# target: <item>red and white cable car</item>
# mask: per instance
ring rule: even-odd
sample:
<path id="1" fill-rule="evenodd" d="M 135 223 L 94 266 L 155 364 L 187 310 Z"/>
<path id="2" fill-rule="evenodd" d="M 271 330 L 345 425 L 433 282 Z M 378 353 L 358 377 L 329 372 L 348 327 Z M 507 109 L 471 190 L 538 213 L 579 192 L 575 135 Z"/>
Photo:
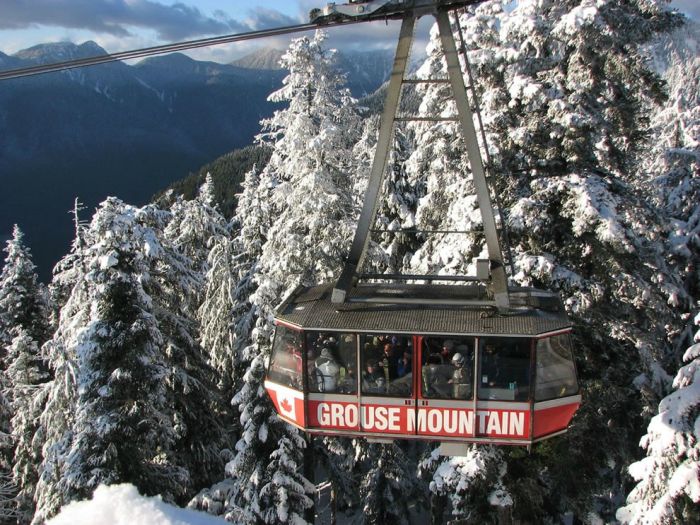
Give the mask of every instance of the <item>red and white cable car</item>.
<path id="1" fill-rule="evenodd" d="M 277 330 L 265 386 L 281 418 L 314 435 L 365 437 L 376 440 L 417 439 L 442 441 L 443 454 L 460 454 L 464 443 L 527 445 L 563 433 L 581 401 L 569 337 L 571 326 L 556 295 L 532 289 L 512 290 L 511 316 L 483 315 L 486 311 L 458 306 L 427 307 L 414 305 L 379 305 L 369 302 L 351 303 L 340 308 L 331 301 L 332 286 L 300 289 L 282 305 L 277 314 Z M 357 287 L 352 294 L 401 293 L 421 294 L 426 287 L 384 286 Z M 458 298 L 471 287 L 444 286 L 442 290 L 430 290 Z"/>

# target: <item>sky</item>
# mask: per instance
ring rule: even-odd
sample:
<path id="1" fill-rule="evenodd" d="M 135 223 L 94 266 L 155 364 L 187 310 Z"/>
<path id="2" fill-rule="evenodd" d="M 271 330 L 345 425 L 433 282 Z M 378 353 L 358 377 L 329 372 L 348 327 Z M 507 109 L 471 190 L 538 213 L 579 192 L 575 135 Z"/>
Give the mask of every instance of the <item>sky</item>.
<path id="1" fill-rule="evenodd" d="M 307 22 L 311 8 L 324 6 L 328 0 L 258 0 L 256 7 L 251 7 L 252 2 L 240 0 L 0 0 L 0 51 L 10 54 L 39 43 L 66 41 L 81 43 L 87 40 L 95 41 L 109 52 L 115 52 L 148 47 L 165 43 L 303 23 Z M 387 28 L 383 22 L 334 29 L 329 32 L 329 45 L 341 49 L 393 48 L 398 34 L 398 22 L 390 22 Z M 227 63 L 263 46 L 285 48 L 291 36 L 210 47 L 189 52 L 194 58 Z M 673 0 L 672 5 L 696 20 L 700 20 L 700 0 Z M 427 32 L 432 20 L 427 17 L 417 30 L 418 41 L 427 39 Z"/>
<path id="2" fill-rule="evenodd" d="M 252 7 L 253 2 L 238 0 L 0 0 L 0 51 L 10 54 L 39 43 L 70 41 L 77 43 L 92 39 L 109 52 L 115 52 L 148 47 L 170 42 L 306 23 L 311 8 L 325 6 L 326 0 L 260 0 Z M 329 32 L 329 46 L 341 48 L 393 48 L 398 34 L 399 23 L 391 22 L 388 29 L 383 22 L 336 29 Z M 229 62 L 259 47 L 287 48 L 290 36 L 210 47 L 188 52 L 195 59 Z M 423 26 L 421 33 L 427 40 L 427 28 Z"/>

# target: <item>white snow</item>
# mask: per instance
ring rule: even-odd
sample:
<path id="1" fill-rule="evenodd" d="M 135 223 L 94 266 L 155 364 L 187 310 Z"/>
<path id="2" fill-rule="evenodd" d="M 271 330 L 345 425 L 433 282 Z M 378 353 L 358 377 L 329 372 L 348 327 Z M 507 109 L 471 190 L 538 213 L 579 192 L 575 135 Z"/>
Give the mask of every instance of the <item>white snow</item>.
<path id="1" fill-rule="evenodd" d="M 135 486 L 128 484 L 107 486 L 102 485 L 97 488 L 91 500 L 70 503 L 62 509 L 58 515 L 47 522 L 47 525 L 210 525 L 226 525 L 226 521 L 200 512 L 180 508 L 163 502 L 160 497 L 147 497 L 141 496 Z"/>
<path id="2" fill-rule="evenodd" d="M 108 254 L 104 255 L 99 258 L 99 267 L 104 270 L 114 266 L 118 263 L 118 255 L 114 250 Z"/>

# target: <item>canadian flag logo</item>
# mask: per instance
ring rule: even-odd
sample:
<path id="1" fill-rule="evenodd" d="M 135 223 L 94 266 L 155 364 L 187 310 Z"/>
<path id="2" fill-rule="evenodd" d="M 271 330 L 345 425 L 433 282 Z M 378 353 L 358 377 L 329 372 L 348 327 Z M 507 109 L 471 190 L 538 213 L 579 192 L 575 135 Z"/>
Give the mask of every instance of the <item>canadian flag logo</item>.
<path id="1" fill-rule="evenodd" d="M 283 397 L 285 398 L 280 398 L 279 402 L 280 414 L 292 420 L 296 420 L 295 407 L 294 399 L 291 399 L 287 397 Z"/>

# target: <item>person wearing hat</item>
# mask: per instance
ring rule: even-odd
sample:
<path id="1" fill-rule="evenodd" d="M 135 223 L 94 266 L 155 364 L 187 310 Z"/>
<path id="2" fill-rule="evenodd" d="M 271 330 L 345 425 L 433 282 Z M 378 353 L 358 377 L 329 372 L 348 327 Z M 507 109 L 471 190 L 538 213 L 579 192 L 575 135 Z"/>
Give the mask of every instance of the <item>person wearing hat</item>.
<path id="1" fill-rule="evenodd" d="M 337 388 L 340 372 L 340 367 L 339 365 L 333 356 L 329 348 L 322 348 L 320 356 L 314 362 L 317 373 L 316 377 L 318 382 L 318 388 L 319 392 L 335 392 Z"/>
<path id="2" fill-rule="evenodd" d="M 453 397 L 455 399 L 469 399 L 471 396 L 472 387 L 471 386 L 471 373 L 470 368 L 467 364 L 465 356 L 461 352 L 456 352 L 451 359 L 451 363 L 455 368 L 449 381 L 452 385 Z"/>

